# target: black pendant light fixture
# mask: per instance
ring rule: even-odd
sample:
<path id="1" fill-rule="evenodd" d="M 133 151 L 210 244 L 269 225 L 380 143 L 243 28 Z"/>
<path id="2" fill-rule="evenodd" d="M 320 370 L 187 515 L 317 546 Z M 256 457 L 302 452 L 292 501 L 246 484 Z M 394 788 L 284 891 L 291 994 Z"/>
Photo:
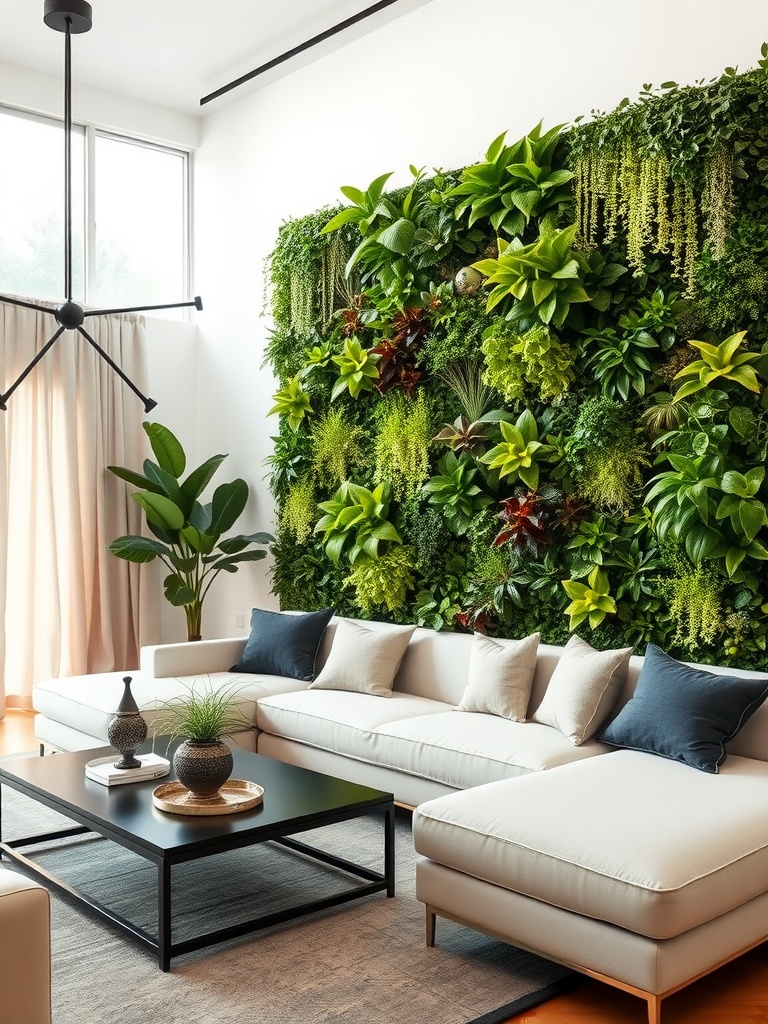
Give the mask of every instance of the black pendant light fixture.
<path id="1" fill-rule="evenodd" d="M 89 31 L 92 26 L 92 7 L 84 0 L 45 0 L 43 20 L 47 26 L 65 35 L 64 139 L 65 143 L 64 165 L 65 179 L 65 287 L 66 301 L 55 309 L 0 294 L 0 301 L 53 315 L 60 326 L 8 389 L 0 397 L 0 410 L 7 410 L 7 400 L 66 330 L 78 332 L 113 369 L 144 404 L 145 412 L 150 412 L 158 403 L 143 394 L 104 350 L 82 326 L 86 318 L 101 315 L 137 312 L 193 306 L 202 311 L 202 302 L 199 296 L 190 301 L 155 305 L 93 310 L 86 310 L 72 299 L 72 225 L 71 138 L 72 129 L 71 110 L 71 36 Z"/>

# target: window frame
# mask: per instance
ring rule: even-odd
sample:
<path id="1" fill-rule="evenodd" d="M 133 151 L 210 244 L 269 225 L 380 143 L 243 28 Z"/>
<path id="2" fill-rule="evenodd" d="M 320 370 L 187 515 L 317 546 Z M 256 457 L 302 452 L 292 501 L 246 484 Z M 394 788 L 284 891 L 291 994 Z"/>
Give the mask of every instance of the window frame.
<path id="1" fill-rule="evenodd" d="M 96 140 L 101 137 L 178 157 L 183 160 L 182 183 L 182 203 L 183 233 L 181 241 L 182 259 L 182 296 L 169 297 L 169 301 L 189 302 L 192 297 L 192 277 L 193 259 L 192 246 L 193 232 L 192 151 L 186 147 L 152 141 L 129 133 L 102 128 L 92 123 L 72 120 L 72 130 L 84 137 L 83 247 L 84 251 L 83 272 L 84 304 L 89 305 L 96 272 L 96 221 L 95 217 L 96 161 Z M 0 113 L 22 118 L 27 120 L 63 128 L 65 119 L 52 115 L 40 113 L 0 102 Z M 192 320 L 189 307 L 177 310 L 183 317 L 183 323 Z M 136 305 L 140 304 L 141 297 L 137 296 Z M 63 164 L 63 145 L 60 156 Z"/>

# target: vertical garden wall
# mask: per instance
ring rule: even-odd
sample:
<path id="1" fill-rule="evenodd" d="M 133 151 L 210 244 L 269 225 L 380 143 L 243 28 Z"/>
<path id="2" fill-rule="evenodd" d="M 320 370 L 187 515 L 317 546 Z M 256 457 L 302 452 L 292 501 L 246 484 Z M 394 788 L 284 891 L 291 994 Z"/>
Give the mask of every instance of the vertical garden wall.
<path id="1" fill-rule="evenodd" d="M 279 380 L 270 481 L 279 511 L 273 585 L 283 607 L 310 609 L 332 605 L 338 613 L 518 637 L 540 629 L 544 641 L 562 643 L 574 629 L 598 647 L 634 645 L 640 654 L 648 640 L 688 660 L 765 668 L 768 621 L 768 525 L 765 465 L 768 448 L 768 50 L 756 69 L 687 88 L 668 83 L 583 124 L 534 129 L 522 140 L 495 139 L 481 164 L 450 172 L 412 169 L 412 186 L 391 192 L 385 173 L 366 188 L 342 187 L 345 205 L 284 223 L 269 265 L 269 298 L 274 326 L 266 355 Z"/>

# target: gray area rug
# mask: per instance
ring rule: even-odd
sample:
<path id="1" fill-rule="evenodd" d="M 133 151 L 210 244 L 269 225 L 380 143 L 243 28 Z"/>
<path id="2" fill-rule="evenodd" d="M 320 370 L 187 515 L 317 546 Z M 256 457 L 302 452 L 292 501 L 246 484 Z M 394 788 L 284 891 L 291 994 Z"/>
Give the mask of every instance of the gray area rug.
<path id="1" fill-rule="evenodd" d="M 351 904 L 175 958 L 167 975 L 158 970 L 156 957 L 63 896 L 52 893 L 53 1024 L 186 1024 L 191 1020 L 214 1024 L 414 1024 L 496 1024 L 574 985 L 574 975 L 559 966 L 441 919 L 435 948 L 424 946 L 424 906 L 415 899 L 415 856 L 411 842 L 409 816 L 403 812 L 397 823 L 397 894 L 393 900 L 380 893 Z M 350 877 L 270 843 L 173 868 L 175 940 L 195 934 L 201 922 L 219 927 L 348 886 Z M 97 838 L 77 838 L 24 850 L 57 874 L 155 934 L 156 869 L 137 856 Z M 305 834 L 306 841 L 382 871 L 381 822 L 362 819 Z M 3 787 L 3 839 L 12 839 L 67 825 L 65 818 Z"/>

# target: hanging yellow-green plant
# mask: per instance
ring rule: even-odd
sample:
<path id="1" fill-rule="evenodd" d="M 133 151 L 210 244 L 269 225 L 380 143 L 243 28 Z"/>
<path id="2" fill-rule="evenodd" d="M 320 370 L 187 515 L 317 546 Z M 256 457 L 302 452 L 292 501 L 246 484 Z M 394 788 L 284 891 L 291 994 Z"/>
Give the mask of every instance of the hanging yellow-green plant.
<path id="1" fill-rule="evenodd" d="M 299 478 L 289 487 L 280 517 L 280 526 L 282 530 L 294 537 L 299 544 L 303 544 L 311 537 L 317 516 L 317 510 L 314 484 L 309 474 Z"/>
<path id="2" fill-rule="evenodd" d="M 311 449 L 312 468 L 319 482 L 330 487 L 336 487 L 350 476 L 350 469 L 365 462 L 361 444 L 365 437 L 365 431 L 360 427 L 349 423 L 340 409 L 331 409 L 315 426 L 311 435 Z"/>
<path id="3" fill-rule="evenodd" d="M 716 260 L 722 259 L 735 211 L 735 200 L 733 190 L 733 181 L 734 169 L 732 152 L 722 144 L 714 148 L 707 158 L 702 199 L 702 205 L 705 215 L 704 225 L 711 255 Z"/>
<path id="4" fill-rule="evenodd" d="M 375 447 L 375 481 L 391 483 L 393 495 L 397 500 L 402 500 L 417 490 L 429 474 L 429 448 L 435 431 L 422 390 L 416 399 L 412 401 L 400 393 L 391 393 L 387 398 Z"/>

